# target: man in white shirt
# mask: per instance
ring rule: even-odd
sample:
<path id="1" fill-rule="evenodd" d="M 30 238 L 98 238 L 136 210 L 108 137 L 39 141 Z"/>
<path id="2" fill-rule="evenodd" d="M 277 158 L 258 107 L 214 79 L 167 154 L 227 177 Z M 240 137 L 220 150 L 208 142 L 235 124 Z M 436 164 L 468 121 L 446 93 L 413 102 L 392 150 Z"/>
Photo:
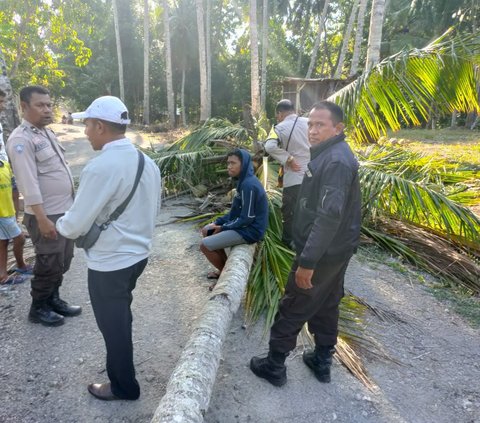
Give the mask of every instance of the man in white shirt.
<path id="1" fill-rule="evenodd" d="M 276 119 L 278 123 L 271 130 L 265 143 L 265 149 L 268 154 L 281 164 L 284 168 L 282 199 L 282 216 L 283 228 L 282 241 L 287 245 L 293 249 L 293 237 L 292 233 L 293 215 L 295 208 L 299 191 L 307 165 L 310 160 L 310 146 L 308 138 L 307 118 L 298 116 L 295 112 L 294 104 L 288 99 L 283 99 L 276 104 Z"/>
<path id="2" fill-rule="evenodd" d="M 151 159 L 144 156 L 144 167 L 137 187 L 127 206 L 117 219 L 110 221 L 111 215 L 126 199 L 132 191 L 138 170 L 139 158 L 137 150 L 125 136 L 126 126 L 130 123 L 126 106 L 117 97 L 106 96 L 96 99 L 84 112 L 72 114 L 73 118 L 85 120 L 85 132 L 93 149 L 102 152 L 87 164 L 81 174 L 79 188 L 73 205 L 57 223 L 57 230 L 67 238 L 75 239 L 86 234 L 94 223 L 103 227 L 98 240 L 86 252 L 89 292 L 92 306 L 98 326 L 104 338 L 107 352 L 107 371 L 110 382 L 89 384 L 87 389 L 94 396 L 102 400 L 136 400 L 140 394 L 140 388 L 136 379 L 133 361 L 132 316 L 130 305 L 133 299 L 132 292 L 147 263 L 160 202 L 161 182 L 160 171 Z"/>

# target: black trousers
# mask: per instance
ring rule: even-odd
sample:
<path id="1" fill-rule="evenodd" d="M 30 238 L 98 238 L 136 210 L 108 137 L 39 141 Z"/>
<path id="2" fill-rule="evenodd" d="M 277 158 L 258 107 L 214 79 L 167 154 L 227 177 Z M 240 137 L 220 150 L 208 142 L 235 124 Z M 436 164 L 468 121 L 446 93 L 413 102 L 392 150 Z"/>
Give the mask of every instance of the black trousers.
<path id="1" fill-rule="evenodd" d="M 293 218 L 298 196 L 300 189 L 301 185 L 296 185 L 284 188 L 283 187 L 282 198 L 282 205 L 281 209 L 283 226 L 282 240 L 285 244 L 290 246 L 293 239 Z"/>
<path id="2" fill-rule="evenodd" d="M 34 301 L 42 301 L 47 299 L 51 296 L 53 292 L 61 286 L 63 279 L 63 274 L 69 270 L 74 254 L 74 241 L 66 238 L 58 233 L 56 239 L 47 239 L 41 235 L 36 217 L 30 214 L 25 214 L 23 222 L 27 229 L 35 249 L 35 263 L 33 271 L 33 276 L 31 280 L 31 296 Z M 55 223 L 63 214 L 46 216 Z"/>
<path id="3" fill-rule="evenodd" d="M 91 302 L 97 324 L 104 338 L 107 353 L 106 358 L 107 373 L 110 380 L 113 394 L 122 399 L 137 399 L 140 395 L 140 388 L 135 376 L 135 370 L 133 360 L 132 325 L 132 315 L 130 307 L 133 299 L 132 291 L 134 290 L 138 278 L 142 273 L 149 259 L 145 259 L 129 267 L 114 271 L 103 272 L 88 269 L 88 285 Z"/>
<path id="4" fill-rule="evenodd" d="M 344 293 L 344 277 L 350 258 L 339 261 L 321 261 L 314 270 L 312 281 L 313 288 L 306 290 L 299 288 L 295 283 L 295 272 L 298 266 L 297 261 L 293 263 L 288 279 L 285 293 L 280 301 L 279 309 L 271 329 L 269 345 L 271 350 L 285 353 L 289 352 L 295 348 L 298 335 L 305 323 L 308 322 L 308 329 L 314 336 L 316 345 L 323 346 L 335 345 L 337 341 L 338 329 L 339 305 Z"/>

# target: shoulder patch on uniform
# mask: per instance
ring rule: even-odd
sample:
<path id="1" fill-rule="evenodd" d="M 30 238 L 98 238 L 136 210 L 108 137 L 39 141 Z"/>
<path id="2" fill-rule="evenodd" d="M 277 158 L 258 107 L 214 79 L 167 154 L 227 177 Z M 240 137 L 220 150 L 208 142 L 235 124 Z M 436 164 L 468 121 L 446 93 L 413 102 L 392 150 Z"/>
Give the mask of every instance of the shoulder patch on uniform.
<path id="1" fill-rule="evenodd" d="M 24 149 L 24 144 L 18 144 L 14 146 L 15 151 L 20 154 L 23 153 Z"/>

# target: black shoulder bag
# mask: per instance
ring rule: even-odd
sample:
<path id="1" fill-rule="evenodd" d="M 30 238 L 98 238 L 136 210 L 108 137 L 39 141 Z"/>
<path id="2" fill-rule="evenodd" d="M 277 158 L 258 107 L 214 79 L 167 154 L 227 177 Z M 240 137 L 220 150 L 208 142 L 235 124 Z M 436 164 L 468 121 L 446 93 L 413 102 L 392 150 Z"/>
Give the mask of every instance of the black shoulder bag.
<path id="1" fill-rule="evenodd" d="M 144 155 L 137 149 L 139 160 L 135 181 L 132 190 L 128 196 L 114 211 L 109 217 L 107 221 L 100 225 L 98 225 L 94 222 L 90 229 L 86 234 L 75 239 L 75 244 L 78 248 L 82 248 L 86 250 L 90 249 L 97 241 L 102 231 L 108 228 L 109 224 L 117 219 L 124 211 L 129 203 L 135 192 L 142 174 L 144 166 Z"/>

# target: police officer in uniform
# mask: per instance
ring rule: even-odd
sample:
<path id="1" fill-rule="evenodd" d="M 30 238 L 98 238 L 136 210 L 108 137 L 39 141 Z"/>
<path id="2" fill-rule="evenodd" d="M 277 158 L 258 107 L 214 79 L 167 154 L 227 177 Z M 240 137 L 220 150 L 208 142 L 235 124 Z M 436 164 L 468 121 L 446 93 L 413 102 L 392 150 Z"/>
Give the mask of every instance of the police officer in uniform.
<path id="1" fill-rule="evenodd" d="M 53 122 L 52 104 L 48 90 L 40 86 L 27 86 L 20 91 L 20 98 L 24 121 L 11 133 L 7 143 L 7 150 L 20 192 L 23 194 L 25 207 L 24 223 L 32 240 L 35 250 L 36 257 L 31 284 L 32 303 L 29 316 L 31 322 L 52 326 L 64 324 L 64 316 L 75 316 L 81 314 L 81 307 L 70 305 L 59 297 L 59 289 L 62 283 L 64 273 L 69 269 L 73 254 L 74 242 L 65 238 L 56 231 L 55 223 L 72 205 L 74 196 L 73 179 L 64 156 L 64 149 L 59 143 L 54 133 L 46 126 Z"/>

